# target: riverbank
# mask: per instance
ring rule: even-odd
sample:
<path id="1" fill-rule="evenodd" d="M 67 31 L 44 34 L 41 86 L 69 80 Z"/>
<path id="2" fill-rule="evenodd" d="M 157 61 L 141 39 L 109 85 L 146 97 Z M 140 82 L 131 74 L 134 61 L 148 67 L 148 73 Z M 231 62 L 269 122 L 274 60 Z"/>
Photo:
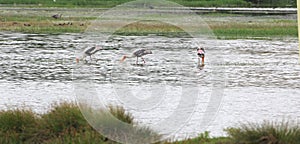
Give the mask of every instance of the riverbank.
<path id="1" fill-rule="evenodd" d="M 0 4 L 7 6 L 30 6 L 37 7 L 35 6 L 44 7 L 67 7 L 71 8 L 78 7 L 91 7 L 93 8 L 97 7 L 104 8 L 109 8 L 114 7 L 121 4 L 132 1 L 133 0 L 108 0 L 110 1 L 104 0 L 99 0 L 95 1 L 89 0 L 81 1 L 83 0 L 74 0 L 70 1 L 66 0 L 56 0 L 50 1 L 36 0 L 35 1 L 29 0 L 16 0 L 12 1 L 8 0 L 0 0 Z M 171 0 L 171 2 L 174 2 L 184 6 L 201 7 L 217 6 L 218 7 L 225 6 L 238 7 L 242 7 L 251 6 L 251 4 L 250 3 L 243 0 L 221 0 L 201 1 L 197 1 L 177 0 Z"/>
<path id="2" fill-rule="evenodd" d="M 180 4 L 184 6 L 199 7 L 273 7 L 271 8 L 278 7 L 296 7 L 296 0 L 286 1 L 275 1 L 263 0 L 259 1 L 239 0 L 209 0 L 211 1 L 203 0 L 196 1 L 192 0 L 171 0 L 169 1 L 174 2 Z M 70 1 L 66 0 L 56 0 L 50 1 L 36 0 L 35 1 L 29 0 L 16 0 L 12 1 L 8 0 L 0 0 L 0 4 L 4 5 L 23 6 L 30 6 L 51 7 L 113 7 L 120 4 L 132 1 L 130 0 L 96 0 L 98 1 L 86 0 L 83 1 L 79 0 L 74 0 Z"/>
<path id="3" fill-rule="evenodd" d="M 51 110 L 47 113 L 38 115 L 30 110 L 22 109 L 0 111 L 0 142 L 3 143 L 76 143 L 117 143 L 102 135 L 92 128 L 81 114 L 80 109 L 75 104 L 69 103 L 61 103 L 61 104 L 53 106 Z M 287 121 L 283 121 L 281 122 L 266 122 L 258 124 L 256 123 L 250 123 L 242 124 L 238 126 L 224 129 L 228 136 L 224 137 L 210 137 L 209 132 L 202 133 L 197 137 L 179 141 L 169 140 L 161 142 L 165 144 L 187 144 L 185 143 L 196 144 L 200 143 L 207 144 L 216 144 L 253 143 L 253 144 L 266 143 L 300 143 L 300 128 L 297 124 Z M 120 120 L 131 125 L 135 124 L 136 122 L 130 113 L 126 112 L 122 107 L 116 107 L 110 106 L 109 109 L 111 114 Z M 137 134 L 144 134 L 141 138 L 139 141 L 148 141 L 149 135 L 153 138 L 159 139 L 163 138 L 158 133 L 148 128 L 141 126 L 135 126 Z M 106 119 L 104 114 L 101 118 Z"/>
<path id="4" fill-rule="evenodd" d="M 95 21 L 99 15 L 105 11 L 102 9 L 91 10 L 79 9 L 67 9 L 63 8 L 58 11 L 53 11 L 53 9 L 42 9 L 22 10 L 16 11 L 7 9 L 0 10 L 0 31 L 6 31 L 32 33 L 57 34 L 66 33 L 84 33 L 94 19 Z M 207 24 L 217 38 L 222 39 L 268 39 L 277 38 L 281 39 L 287 37 L 298 37 L 298 30 L 297 21 L 295 15 L 267 16 L 255 16 L 239 14 L 209 13 L 207 14 L 198 14 Z M 115 34 L 124 35 L 145 35 L 152 34 L 161 35 L 182 36 L 183 31 L 179 28 L 168 24 L 146 21 L 148 22 L 140 22 L 128 25 L 117 31 Z M 54 19 L 51 16 L 58 13 L 62 14 L 61 18 Z"/>

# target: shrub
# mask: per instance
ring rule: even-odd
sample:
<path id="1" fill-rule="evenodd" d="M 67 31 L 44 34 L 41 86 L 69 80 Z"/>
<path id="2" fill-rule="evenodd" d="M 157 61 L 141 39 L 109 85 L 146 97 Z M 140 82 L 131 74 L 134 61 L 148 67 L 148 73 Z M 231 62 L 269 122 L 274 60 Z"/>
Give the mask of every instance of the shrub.
<path id="1" fill-rule="evenodd" d="M 0 143 L 21 143 L 29 139 L 30 139 L 33 134 L 34 128 L 38 122 L 38 120 L 36 116 L 32 111 L 28 110 L 21 110 L 17 109 L 15 110 L 1 111 L 0 114 Z"/>
<path id="2" fill-rule="evenodd" d="M 228 134 L 230 138 L 231 138 L 237 143 L 242 143 L 261 144 L 265 143 L 288 144 L 293 144 L 300 143 L 300 129 L 298 125 L 289 121 L 275 122 L 271 122 L 265 121 L 261 124 L 253 123 L 241 124 L 240 127 L 236 128 L 229 128 L 225 130 Z"/>

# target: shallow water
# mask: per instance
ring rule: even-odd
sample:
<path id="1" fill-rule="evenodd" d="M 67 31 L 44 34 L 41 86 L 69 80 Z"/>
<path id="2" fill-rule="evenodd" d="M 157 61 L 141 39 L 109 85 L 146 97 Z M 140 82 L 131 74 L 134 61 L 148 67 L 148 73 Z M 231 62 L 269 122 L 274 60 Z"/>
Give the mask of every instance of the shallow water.
<path id="1" fill-rule="evenodd" d="M 100 99 L 106 104 L 116 104 L 121 105 L 131 112 L 139 123 L 144 124 L 159 130 L 163 133 L 168 133 L 169 130 L 159 129 L 156 124 L 170 116 L 184 99 L 188 99 L 188 104 L 184 105 L 179 111 L 184 114 L 189 113 L 185 125 L 177 133 L 171 136 L 182 138 L 196 135 L 208 129 L 215 136 L 224 135 L 223 129 L 244 121 L 259 122 L 266 119 L 274 120 L 286 118 L 296 120 L 300 115 L 299 97 L 300 93 L 300 68 L 298 64 L 298 43 L 297 39 L 277 40 L 219 40 L 207 39 L 169 38 L 150 35 L 137 37 L 133 36 L 118 36 L 105 41 L 95 41 L 89 36 L 78 34 L 51 35 L 28 34 L 1 32 L 0 37 L 0 91 L 1 95 L 0 102 L 0 109 L 9 109 L 19 107 L 30 108 L 39 113 L 46 112 L 53 103 L 63 101 L 76 101 L 76 86 L 72 81 L 88 80 L 94 84 Z M 134 66 L 136 59 L 128 59 L 123 63 L 118 63 L 122 56 L 133 52 L 137 48 L 151 49 L 154 54 L 145 56 L 146 63 L 142 66 Z M 87 64 L 82 62 L 76 65 L 75 58 L 83 48 L 95 45 L 103 46 L 104 50 L 100 51 L 93 57 L 93 61 L 88 60 Z M 206 65 L 202 70 L 197 67 L 196 47 L 200 44 L 206 48 Z M 196 100 L 191 98 L 184 90 L 192 87 L 197 88 Z M 215 91 L 221 89 L 222 97 L 217 97 L 222 103 L 210 99 Z M 211 116 L 208 127 L 203 126 L 201 122 L 205 116 Z M 209 112 L 207 106 L 211 106 L 211 102 L 215 102 L 215 108 L 213 112 Z M 224 89 L 215 87 L 219 85 L 224 85 Z M 160 90 L 156 93 L 152 91 Z"/>

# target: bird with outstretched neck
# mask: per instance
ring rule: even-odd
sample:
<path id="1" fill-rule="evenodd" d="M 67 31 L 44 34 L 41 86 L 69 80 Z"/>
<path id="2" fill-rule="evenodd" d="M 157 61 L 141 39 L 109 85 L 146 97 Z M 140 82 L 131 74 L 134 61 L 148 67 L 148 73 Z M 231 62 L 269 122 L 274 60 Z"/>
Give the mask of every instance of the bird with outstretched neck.
<path id="1" fill-rule="evenodd" d="M 85 58 L 88 56 L 90 57 L 90 60 L 92 60 L 92 55 L 93 55 L 97 52 L 103 48 L 99 47 L 95 46 L 97 47 L 93 47 L 85 49 L 80 56 L 76 58 L 76 62 L 79 63 L 80 60 L 85 60 L 87 62 Z"/>
<path id="2" fill-rule="evenodd" d="M 150 54 L 152 54 L 152 52 L 153 51 L 144 49 L 140 49 L 136 51 L 129 56 L 125 55 L 123 56 L 120 62 L 126 61 L 124 60 L 127 58 L 135 58 L 136 56 L 136 64 L 138 64 L 138 58 L 140 57 L 144 63 L 145 65 L 145 61 L 143 57 L 144 56 Z"/>

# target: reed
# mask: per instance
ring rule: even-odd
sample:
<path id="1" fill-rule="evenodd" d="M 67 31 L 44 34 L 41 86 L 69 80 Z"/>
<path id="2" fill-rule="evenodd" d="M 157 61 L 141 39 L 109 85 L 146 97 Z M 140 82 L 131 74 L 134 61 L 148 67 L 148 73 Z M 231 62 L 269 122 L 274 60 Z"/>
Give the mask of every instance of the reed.
<path id="1" fill-rule="evenodd" d="M 89 143 L 93 144 L 100 143 L 105 143 L 112 144 L 117 142 L 115 142 L 102 135 L 92 127 L 89 124 L 82 115 L 80 109 L 74 103 L 63 103 L 52 106 L 54 107 L 48 112 L 44 114 L 36 114 L 30 110 L 24 109 L 4 110 L 0 111 L 0 143 L 47 143 L 51 144 L 78 143 Z M 247 123 L 241 124 L 235 127 L 226 128 L 227 137 L 211 137 L 208 132 L 201 133 L 197 137 L 174 141 L 165 141 L 159 143 L 168 144 L 240 144 L 244 143 L 259 144 L 266 143 L 289 144 L 300 143 L 300 129 L 299 124 L 285 120 L 278 122 L 265 121 L 262 123 Z M 134 143 L 144 143 L 153 140 L 160 140 L 162 137 L 154 131 L 144 126 L 136 125 L 133 117 L 123 108 L 119 106 L 109 106 L 109 113 L 105 113 L 102 109 L 96 110 L 98 122 L 96 128 L 100 128 L 97 126 L 120 127 L 119 123 L 116 123 L 115 119 L 117 119 L 128 124 L 130 127 L 123 127 L 121 135 L 118 135 L 114 129 L 105 129 L 105 134 L 111 136 L 110 133 L 116 138 L 125 139 Z M 107 115 L 114 115 L 113 119 Z"/>
<path id="2" fill-rule="evenodd" d="M 21 109 L 2 111 L 0 113 L 0 143 L 8 143 L 6 144 L 15 143 L 74 143 L 115 143 L 114 141 L 110 140 L 101 134 L 92 127 L 89 124 L 82 115 L 80 110 L 75 104 L 71 103 L 62 103 L 60 104 L 54 105 L 52 109 L 48 112 L 44 114 L 38 115 L 34 113 L 30 110 L 19 110 Z M 122 107 L 116 106 L 109 106 L 109 113 L 113 115 L 115 118 L 125 122 L 132 126 L 132 135 L 136 135 L 138 137 L 137 142 L 141 142 L 148 141 L 150 136 L 154 136 L 158 139 L 161 138 L 159 134 L 148 128 L 143 126 L 139 126 L 134 124 L 134 120 L 132 116 L 128 113 Z M 102 113 L 100 120 L 105 119 L 108 123 L 112 126 L 117 126 L 117 123 L 110 117 Z M 102 111 L 101 109 L 96 111 Z"/>
<path id="3" fill-rule="evenodd" d="M 34 135 L 34 128 L 39 122 L 39 120 L 33 112 L 29 110 L 25 110 L 18 109 L 14 110 L 0 111 L 0 143 L 19 143 L 23 141 L 27 141 L 30 140 L 31 136 Z"/>
<path id="4" fill-rule="evenodd" d="M 189 138 L 182 140 L 170 142 L 165 142 L 165 144 L 232 144 L 231 140 L 227 137 L 211 137 L 208 131 L 203 132 L 205 133 L 200 133 L 197 137 L 193 138 Z"/>
<path id="5" fill-rule="evenodd" d="M 300 143 L 300 128 L 298 124 L 290 121 L 282 120 L 284 121 L 279 122 L 275 122 L 265 121 L 262 123 L 252 123 L 240 124 L 240 126 L 233 128 L 229 128 L 225 130 L 228 134 L 231 139 L 236 143 L 244 143 L 259 144 L 264 143 L 289 144 L 293 144 Z"/>

